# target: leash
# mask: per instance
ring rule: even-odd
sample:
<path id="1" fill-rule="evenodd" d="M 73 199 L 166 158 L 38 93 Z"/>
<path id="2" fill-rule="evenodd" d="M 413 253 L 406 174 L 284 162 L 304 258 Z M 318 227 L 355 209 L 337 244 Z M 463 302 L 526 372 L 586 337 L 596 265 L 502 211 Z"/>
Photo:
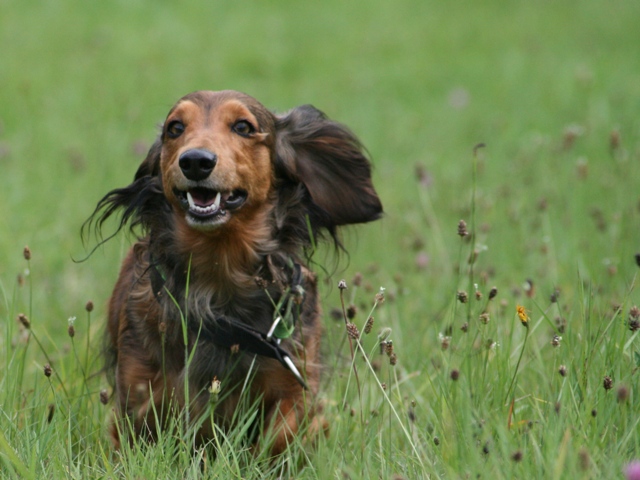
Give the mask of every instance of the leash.
<path id="1" fill-rule="evenodd" d="M 243 323 L 222 316 L 215 318 L 213 322 L 199 322 L 199 326 L 190 321 L 189 328 L 199 337 L 220 347 L 231 349 L 236 348 L 242 351 L 278 360 L 282 366 L 291 372 L 302 387 L 308 390 L 307 384 L 289 355 L 280 345 L 281 340 L 291 335 L 299 318 L 299 305 L 304 294 L 302 284 L 303 278 L 301 265 L 292 262 L 292 274 L 291 285 L 282 296 L 278 305 L 274 305 L 274 321 L 266 334 L 259 331 Z M 161 265 L 156 263 L 150 255 L 150 277 L 154 295 L 158 301 L 166 282 L 166 274 Z"/>
<path id="2" fill-rule="evenodd" d="M 299 383 L 306 389 L 309 389 L 302 376 L 294 364 L 289 355 L 279 344 L 280 340 L 273 336 L 266 335 L 244 324 L 238 322 L 234 322 L 224 317 L 219 317 L 210 325 L 206 325 L 201 321 L 200 337 L 219 346 L 231 349 L 233 346 L 238 346 L 239 350 L 278 360 L 283 366 L 291 372 Z"/>

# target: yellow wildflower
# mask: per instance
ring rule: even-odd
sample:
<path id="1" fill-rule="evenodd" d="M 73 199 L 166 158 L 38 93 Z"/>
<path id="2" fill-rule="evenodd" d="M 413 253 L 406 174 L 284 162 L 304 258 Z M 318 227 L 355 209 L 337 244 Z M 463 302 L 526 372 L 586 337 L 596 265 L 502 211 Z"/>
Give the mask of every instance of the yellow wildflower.
<path id="1" fill-rule="evenodd" d="M 529 318 L 524 307 L 520 305 L 517 305 L 516 308 L 517 314 L 523 326 L 527 327 L 528 329 L 528 324 Z"/>

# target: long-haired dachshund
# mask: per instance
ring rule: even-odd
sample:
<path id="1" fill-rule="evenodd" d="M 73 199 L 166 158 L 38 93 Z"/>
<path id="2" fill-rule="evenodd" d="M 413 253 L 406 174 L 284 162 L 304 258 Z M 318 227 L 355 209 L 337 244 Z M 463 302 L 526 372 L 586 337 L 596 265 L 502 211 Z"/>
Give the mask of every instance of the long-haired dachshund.
<path id="1" fill-rule="evenodd" d="M 121 212 L 118 230 L 127 225 L 143 234 L 127 254 L 109 304 L 107 339 L 110 371 L 114 372 L 115 417 L 111 431 L 116 447 L 135 436 L 153 440 L 177 413 L 187 411 L 192 420 L 207 412 L 215 394 L 214 420 L 223 428 L 229 427 L 241 397 L 261 408 L 262 436 L 272 438 L 271 452 L 282 452 L 305 420 L 311 428 L 324 429 L 323 421 L 314 416 L 313 399 L 319 385 L 321 321 L 315 276 L 304 263 L 318 238 L 330 238 L 338 248 L 337 226 L 373 221 L 381 216 L 382 207 L 371 181 L 371 167 L 357 138 L 345 126 L 330 120 L 312 106 L 300 106 L 283 115 L 275 115 L 250 96 L 234 91 L 198 91 L 181 98 L 169 113 L 156 140 L 128 186 L 110 191 L 99 203 L 91 219 L 98 229 L 112 214 Z M 201 443 L 213 436 L 211 422 L 203 422 L 196 435 Z"/>

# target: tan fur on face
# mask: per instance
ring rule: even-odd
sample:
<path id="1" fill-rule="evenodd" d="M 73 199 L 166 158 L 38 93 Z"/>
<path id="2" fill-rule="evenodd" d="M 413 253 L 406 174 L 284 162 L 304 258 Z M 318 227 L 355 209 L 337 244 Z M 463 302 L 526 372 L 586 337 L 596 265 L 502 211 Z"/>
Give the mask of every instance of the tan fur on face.
<path id="1" fill-rule="evenodd" d="M 161 153 L 161 169 L 165 194 L 177 209 L 182 210 L 174 194 L 174 187 L 185 191 L 190 183 L 184 176 L 179 167 L 179 157 L 185 152 L 192 149 L 205 149 L 217 156 L 217 163 L 209 178 L 201 182 L 197 182 L 200 186 L 223 192 L 230 192 L 237 189 L 245 190 L 248 194 L 247 203 L 232 217 L 237 217 L 236 222 L 246 221 L 252 215 L 267 201 L 273 180 L 270 149 L 266 140 L 270 134 L 260 131 L 263 127 L 255 116 L 241 100 L 210 92 L 208 108 L 204 108 L 191 100 L 185 100 L 177 104 L 167 118 L 166 124 L 179 119 L 185 126 L 185 131 L 180 137 L 173 139 L 165 136 Z M 234 124 L 241 120 L 247 120 L 258 130 L 250 138 L 246 138 L 232 131 Z"/>

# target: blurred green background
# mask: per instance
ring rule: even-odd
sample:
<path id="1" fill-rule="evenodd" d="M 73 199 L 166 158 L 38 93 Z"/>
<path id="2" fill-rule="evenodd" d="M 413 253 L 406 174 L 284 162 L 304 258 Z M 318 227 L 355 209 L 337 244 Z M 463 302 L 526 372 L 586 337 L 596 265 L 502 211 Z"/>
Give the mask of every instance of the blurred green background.
<path id="1" fill-rule="evenodd" d="M 531 340 L 533 353 L 524 388 L 534 396 L 526 412 L 544 423 L 558 393 L 557 362 L 576 369 L 569 393 L 588 397 L 558 423 L 552 421 L 537 432 L 545 441 L 532 442 L 530 472 L 550 479 L 538 460 L 554 460 L 566 432 L 579 422 L 586 432 L 568 456 L 575 460 L 579 442 L 587 444 L 596 467 L 591 478 L 602 478 L 617 447 L 627 447 L 624 458 L 637 457 L 633 411 L 609 409 L 611 417 L 600 415 L 599 424 L 581 423 L 593 405 L 616 405 L 601 387 L 602 375 L 609 374 L 637 389 L 627 325 L 611 319 L 612 305 L 640 303 L 635 283 L 640 203 L 640 1 L 501 1 L 359 0 L 224 2 L 0 0 L 0 291 L 4 294 L 0 314 L 11 323 L 19 311 L 29 311 L 46 349 L 65 352 L 68 316 L 81 316 L 87 299 L 96 303 L 92 330 L 101 331 L 107 300 L 131 238 L 121 234 L 81 263 L 98 241 L 93 237 L 83 246 L 79 229 L 106 191 L 128 184 L 170 107 L 180 96 L 197 89 L 235 89 L 248 93 L 278 112 L 309 102 L 350 127 L 367 147 L 374 165 L 374 182 L 386 209 L 383 221 L 345 230 L 348 255 L 331 282 L 363 272 L 367 295 L 354 300 L 363 312 L 380 285 L 387 288 L 388 302 L 376 317 L 379 326 L 391 326 L 406 381 L 400 402 L 416 400 L 422 447 L 431 459 L 433 424 L 443 438 L 438 468 L 449 473 L 484 469 L 486 457 L 478 450 L 459 447 L 475 441 L 475 417 L 495 415 L 501 453 L 489 460 L 499 473 L 522 440 L 507 431 L 502 396 L 511 377 L 520 327 L 513 313 L 516 302 L 523 304 L 542 321 L 538 304 L 549 308 L 549 295 L 558 288 L 563 302 L 557 309 L 569 324 L 564 349 L 549 351 L 550 328 L 545 324 Z M 457 289 L 474 290 L 465 269 L 470 246 L 455 234 L 461 217 L 472 227 L 478 257 L 474 279 L 481 294 L 496 284 L 503 304 L 487 329 L 504 347 L 494 365 L 483 355 L 497 379 L 468 386 L 497 392 L 485 406 L 468 397 L 474 408 L 460 419 L 446 413 L 451 386 L 447 368 L 460 366 L 461 356 L 440 356 L 442 332 L 448 332 L 475 358 L 477 347 L 459 332 L 466 315 L 453 306 Z M 324 291 L 325 311 L 340 304 L 335 286 Z M 343 384 L 330 383 L 326 393 L 337 404 Z M 26 244 L 33 251 L 28 273 L 21 251 Z M 528 278 L 537 289 L 525 298 L 522 285 Z M 619 342 L 604 336 L 613 324 Z M 474 148 L 478 143 L 477 172 L 473 171 Z M 619 430 L 610 428 L 609 418 L 625 426 Z M 36 349 L 34 366 L 44 362 Z M 33 287 L 19 287 L 19 276 Z M 475 189 L 475 217 L 470 203 Z M 616 474 L 622 460 L 614 459 Z"/>

